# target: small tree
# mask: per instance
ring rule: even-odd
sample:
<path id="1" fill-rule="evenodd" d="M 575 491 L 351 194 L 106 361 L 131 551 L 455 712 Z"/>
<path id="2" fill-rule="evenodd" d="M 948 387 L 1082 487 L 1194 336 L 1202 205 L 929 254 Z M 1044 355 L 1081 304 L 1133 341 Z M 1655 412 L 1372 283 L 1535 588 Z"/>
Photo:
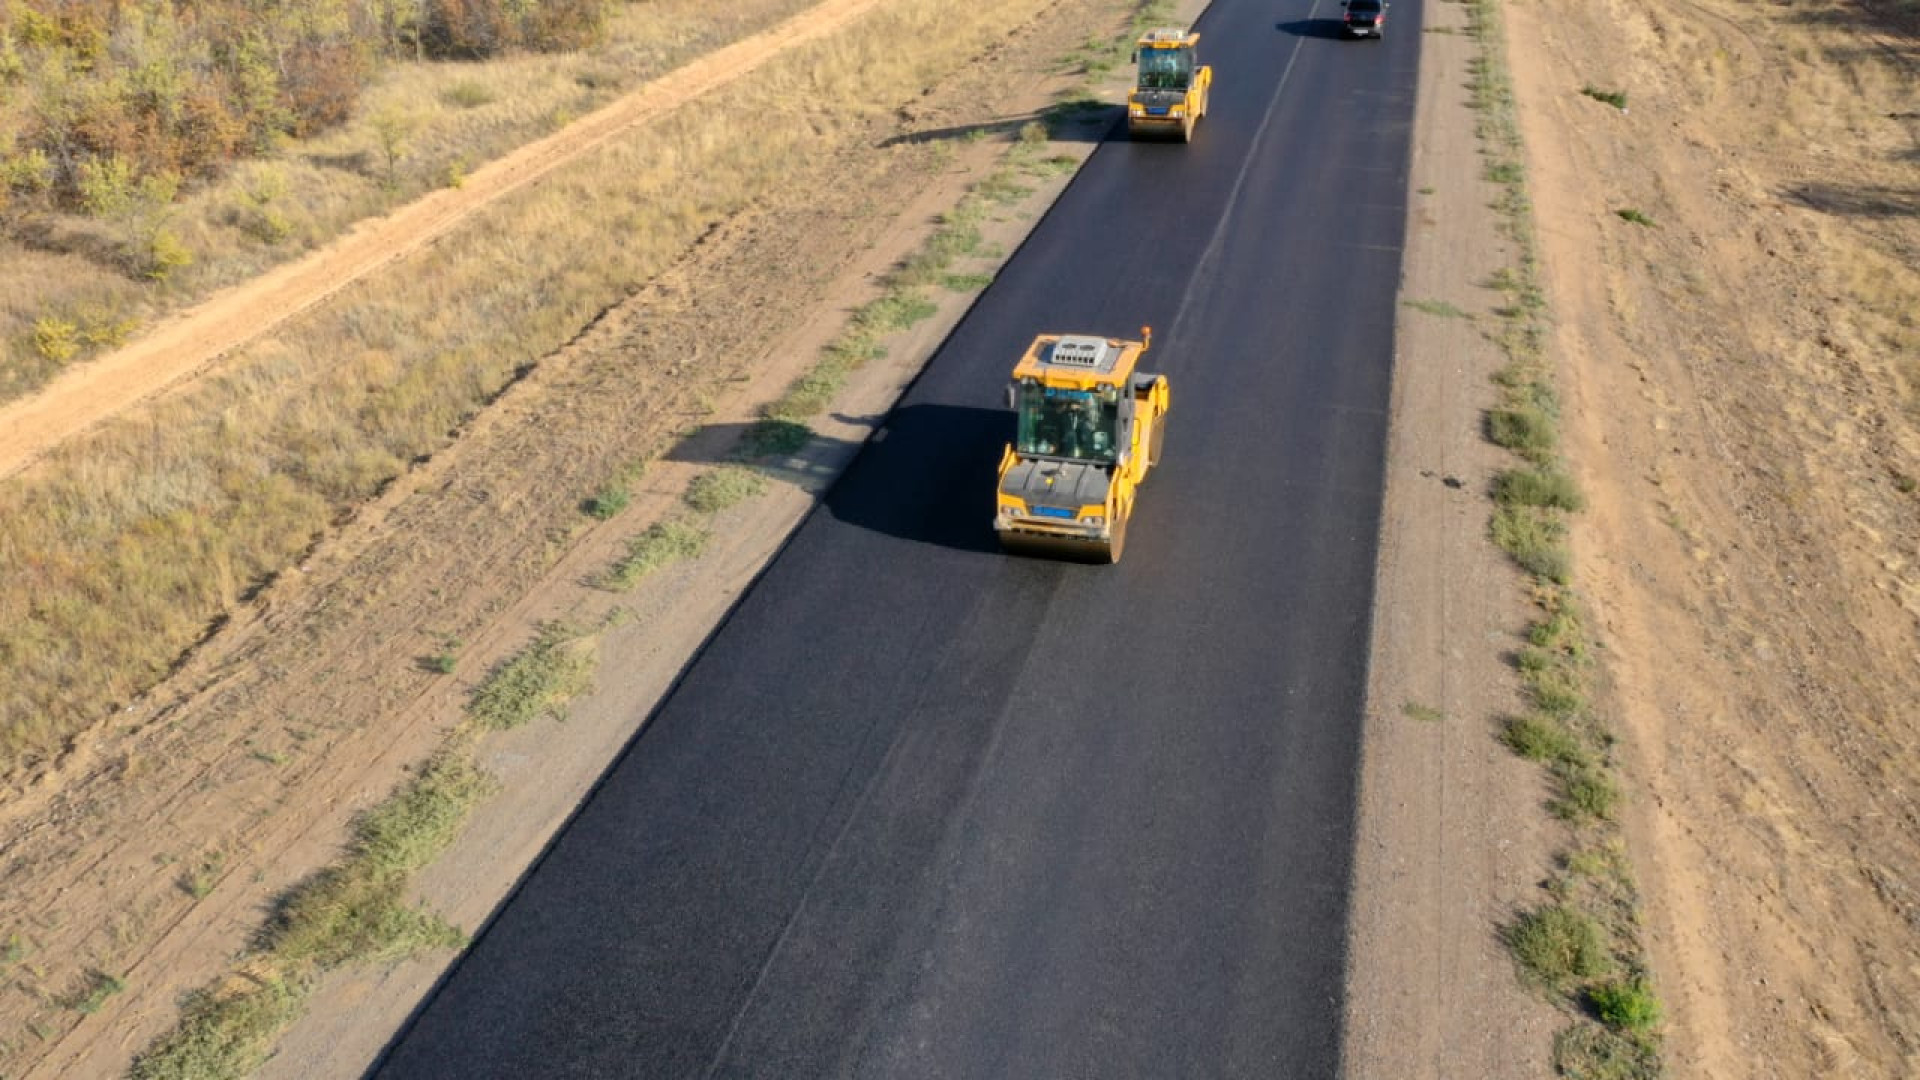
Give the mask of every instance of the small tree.
<path id="1" fill-rule="evenodd" d="M 384 185 L 390 190 L 398 187 L 397 165 L 408 153 L 411 138 L 418 125 L 418 119 L 410 113 L 396 106 L 388 105 L 380 108 L 369 119 L 377 140 L 385 169 Z"/>
<path id="2" fill-rule="evenodd" d="M 191 263 L 191 254 L 168 226 L 180 180 L 176 174 L 164 172 L 136 178 L 131 164 L 117 155 L 83 162 L 79 171 L 80 189 L 83 206 L 92 215 L 110 223 L 119 235 L 123 257 L 129 270 L 157 281 L 165 281 L 173 271 Z"/>

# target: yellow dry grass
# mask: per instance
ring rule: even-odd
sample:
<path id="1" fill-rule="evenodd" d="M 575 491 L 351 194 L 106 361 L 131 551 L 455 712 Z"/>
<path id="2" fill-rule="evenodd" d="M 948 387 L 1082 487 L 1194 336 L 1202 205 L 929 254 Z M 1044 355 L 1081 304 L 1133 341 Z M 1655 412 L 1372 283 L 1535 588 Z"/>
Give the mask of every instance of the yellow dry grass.
<path id="1" fill-rule="evenodd" d="M 0 239 L 0 401 L 19 396 L 45 383 L 65 363 L 98 352 L 98 342 L 63 362 L 47 356 L 33 342 L 36 319 L 151 321 L 157 316 L 327 242 L 356 222 L 428 190 L 457 182 L 464 173 L 599 107 L 632 86 L 658 76 L 702 53 L 765 28 L 808 5 L 808 0 L 738 0 L 722 7 L 697 0 L 658 0 L 617 6 L 606 46 L 578 53 L 512 56 L 483 63 L 394 64 L 364 92 L 351 122 L 306 141 L 288 143 L 271 159 L 243 162 L 219 180 L 184 195 L 168 219 L 193 258 L 163 286 L 130 278 L 116 266 L 114 235 L 100 223 L 69 215 L 49 215 L 29 225 L 18 239 Z M 390 179 L 374 118 L 398 116 L 404 133 Z"/>
<path id="2" fill-rule="evenodd" d="M 433 454 L 516 375 L 671 262 L 710 226 L 782 184 L 784 167 L 822 139 L 894 109 L 991 44 L 1011 20 L 1035 10 L 1036 0 L 986 0 L 960 7 L 941 0 L 899 0 L 833 37 L 787 55 L 710 99 L 665 117 L 489 209 L 439 245 L 355 286 L 229 363 L 225 374 L 99 429 L 0 490 L 0 648 L 0 769 L 31 768 L 164 675 L 175 660 L 253 588 L 294 563 L 332 524 L 422 456 Z"/>

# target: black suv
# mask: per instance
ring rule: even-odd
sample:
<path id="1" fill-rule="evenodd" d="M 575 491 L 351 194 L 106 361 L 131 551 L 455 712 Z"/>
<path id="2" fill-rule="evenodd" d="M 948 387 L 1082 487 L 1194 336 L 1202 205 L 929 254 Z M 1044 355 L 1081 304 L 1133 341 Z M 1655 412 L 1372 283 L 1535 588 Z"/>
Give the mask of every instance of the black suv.
<path id="1" fill-rule="evenodd" d="M 1372 36 L 1377 39 L 1382 39 L 1389 5 L 1385 0 L 1342 0 L 1346 10 L 1343 22 L 1346 35 L 1356 37 Z"/>

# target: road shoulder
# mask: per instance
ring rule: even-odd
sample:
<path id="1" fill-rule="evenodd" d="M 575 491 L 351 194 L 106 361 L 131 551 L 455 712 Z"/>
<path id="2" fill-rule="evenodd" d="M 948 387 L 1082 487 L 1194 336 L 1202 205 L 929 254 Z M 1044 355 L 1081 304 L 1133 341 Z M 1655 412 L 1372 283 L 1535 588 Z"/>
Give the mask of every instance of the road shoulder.
<path id="1" fill-rule="evenodd" d="M 1539 770 L 1506 751 L 1497 740 L 1497 718 L 1518 706 L 1517 683 L 1508 661 L 1526 619 L 1520 575 L 1486 538 L 1487 492 L 1506 455 L 1482 437 L 1482 413 L 1493 401 L 1492 376 L 1505 359 L 1485 332 L 1495 294 L 1478 285 L 1511 257 L 1492 209 L 1466 86 L 1476 49 L 1460 6 L 1435 4 L 1425 14 L 1396 344 L 1393 398 L 1376 588 L 1349 932 L 1344 1073 L 1356 1077 L 1516 1079 L 1541 1075 L 1559 1014 L 1520 985 L 1496 929 L 1532 897 L 1549 866 L 1552 837 Z"/>

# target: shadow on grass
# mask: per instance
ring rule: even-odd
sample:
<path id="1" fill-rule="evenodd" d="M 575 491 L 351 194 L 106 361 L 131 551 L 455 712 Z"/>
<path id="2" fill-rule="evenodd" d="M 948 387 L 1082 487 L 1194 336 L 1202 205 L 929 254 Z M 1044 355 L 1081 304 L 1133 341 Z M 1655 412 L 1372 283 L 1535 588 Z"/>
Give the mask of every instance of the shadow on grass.
<path id="1" fill-rule="evenodd" d="M 1104 141 L 1107 132 L 1123 111 L 1118 105 L 1086 103 L 1066 106 L 971 124 L 904 132 L 882 141 L 879 146 L 917 145 L 940 142 L 964 142 L 996 139 L 1007 141 L 1014 140 L 1028 123 L 1046 124 L 1050 139 L 1062 142 L 1093 143 Z"/>

